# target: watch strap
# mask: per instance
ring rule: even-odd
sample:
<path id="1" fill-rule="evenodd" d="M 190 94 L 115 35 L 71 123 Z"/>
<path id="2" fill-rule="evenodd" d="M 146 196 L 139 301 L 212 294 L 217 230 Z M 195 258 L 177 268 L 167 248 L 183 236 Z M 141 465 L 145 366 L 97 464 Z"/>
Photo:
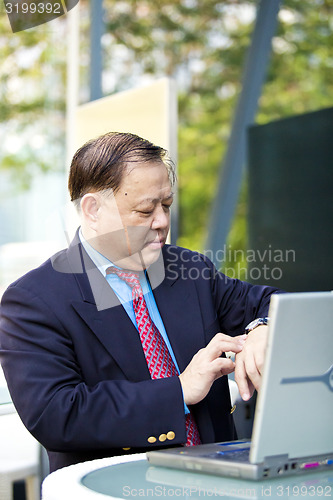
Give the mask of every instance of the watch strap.
<path id="1" fill-rule="evenodd" d="M 269 318 L 267 317 L 263 317 L 261 318 L 257 318 L 249 323 L 245 328 L 245 333 L 247 334 L 259 326 L 263 325 L 267 325 L 269 321 Z"/>

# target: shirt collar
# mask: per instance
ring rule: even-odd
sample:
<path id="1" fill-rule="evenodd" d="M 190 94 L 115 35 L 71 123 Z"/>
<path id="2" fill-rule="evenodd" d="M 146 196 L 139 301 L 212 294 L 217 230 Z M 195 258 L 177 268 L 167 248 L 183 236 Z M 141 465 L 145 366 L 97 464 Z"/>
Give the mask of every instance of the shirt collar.
<path id="1" fill-rule="evenodd" d="M 111 266 L 115 265 L 108 259 L 103 255 L 91 246 L 89 242 L 83 236 L 81 227 L 80 226 L 79 233 L 79 237 L 80 241 L 86 252 L 95 265 L 97 267 L 104 277 L 106 276 L 106 269 Z M 117 267 L 119 266 L 114 266 Z"/>
<path id="2" fill-rule="evenodd" d="M 106 277 L 106 270 L 111 266 L 121 269 L 120 267 L 116 265 L 95 249 L 91 246 L 89 242 L 83 237 L 81 226 L 79 232 L 79 237 L 80 241 L 86 252 L 95 265 L 97 267 L 104 277 Z M 146 276 L 146 270 L 143 272 L 138 272 L 139 276 Z"/>

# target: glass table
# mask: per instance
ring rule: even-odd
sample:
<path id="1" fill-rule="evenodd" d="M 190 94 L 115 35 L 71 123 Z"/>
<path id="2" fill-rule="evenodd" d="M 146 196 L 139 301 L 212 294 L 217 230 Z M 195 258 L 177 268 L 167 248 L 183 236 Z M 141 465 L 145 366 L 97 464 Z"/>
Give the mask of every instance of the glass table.
<path id="1" fill-rule="evenodd" d="M 299 476 L 260 481 L 251 481 L 219 477 L 211 475 L 192 472 L 174 470 L 150 465 L 143 454 L 120 457 L 114 457 L 75 465 L 61 469 L 53 473 L 44 480 L 42 491 L 42 500 L 72 500 L 77 498 L 81 500 L 98 500 L 114 498 L 126 498 L 141 497 L 146 498 L 167 497 L 195 499 L 210 498 L 237 499 L 261 499 L 268 497 L 272 499 L 286 498 L 333 498 L 333 470 L 319 473 L 309 473 Z"/>
<path id="2" fill-rule="evenodd" d="M 8 389 L 4 386 L 0 386 L 0 415 L 15 413 L 15 409 L 11 399 L 10 396 Z"/>

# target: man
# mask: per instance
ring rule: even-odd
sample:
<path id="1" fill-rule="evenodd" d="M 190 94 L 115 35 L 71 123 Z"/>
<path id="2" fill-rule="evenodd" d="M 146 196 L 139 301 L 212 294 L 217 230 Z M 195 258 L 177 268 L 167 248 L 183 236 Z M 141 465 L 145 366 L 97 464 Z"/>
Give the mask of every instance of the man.
<path id="1" fill-rule="evenodd" d="M 3 295 L 0 324 L 1 360 L 14 403 L 26 427 L 48 450 L 51 471 L 73 463 L 100 457 L 145 451 L 158 447 L 235 439 L 227 377 L 233 370 L 243 399 L 249 399 L 255 388 L 259 388 L 265 347 L 266 326 L 258 326 L 245 337 L 245 328 L 253 319 L 266 317 L 272 288 L 255 286 L 229 278 L 218 272 L 207 258 L 195 252 L 166 244 L 173 193 L 174 170 L 164 150 L 132 134 L 110 133 L 86 143 L 74 156 L 69 175 L 69 192 L 81 216 L 81 226 L 69 248 L 61 252 L 11 285 Z M 226 352 L 236 353 L 236 364 L 227 356 Z"/>

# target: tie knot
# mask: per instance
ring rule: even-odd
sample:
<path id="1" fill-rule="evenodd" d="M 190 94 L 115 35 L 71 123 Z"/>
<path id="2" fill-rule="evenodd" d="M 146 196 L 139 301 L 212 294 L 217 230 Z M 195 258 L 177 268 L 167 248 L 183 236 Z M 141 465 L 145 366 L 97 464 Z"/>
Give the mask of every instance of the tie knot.
<path id="1" fill-rule="evenodd" d="M 138 274 L 134 272 L 126 271 L 120 269 L 112 266 L 106 269 L 106 273 L 107 275 L 111 274 L 115 274 L 129 285 L 132 289 L 137 288 L 141 288 L 141 287 Z"/>

